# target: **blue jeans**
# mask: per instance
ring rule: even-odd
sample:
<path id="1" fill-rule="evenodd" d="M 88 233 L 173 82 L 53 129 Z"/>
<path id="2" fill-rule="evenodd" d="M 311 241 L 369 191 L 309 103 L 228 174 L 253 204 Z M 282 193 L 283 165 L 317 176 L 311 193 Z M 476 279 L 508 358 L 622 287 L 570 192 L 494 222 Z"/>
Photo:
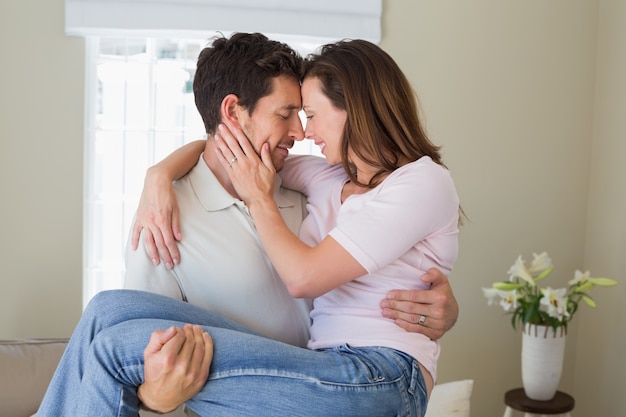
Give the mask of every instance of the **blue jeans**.
<path id="1" fill-rule="evenodd" d="M 187 402 L 187 406 L 201 416 L 274 416 L 278 415 L 301 416 L 424 416 L 426 408 L 426 389 L 419 367 L 410 356 L 392 349 L 379 347 L 353 348 L 346 345 L 317 351 L 296 347 L 263 337 L 217 314 L 189 304 L 150 293 L 126 290 L 101 292 L 94 297 L 86 309 L 72 336 L 41 405 L 38 416 L 138 416 L 137 388 L 143 381 L 143 352 L 153 331 L 190 323 L 202 325 L 214 340 L 214 355 L 208 380 L 203 389 Z"/>

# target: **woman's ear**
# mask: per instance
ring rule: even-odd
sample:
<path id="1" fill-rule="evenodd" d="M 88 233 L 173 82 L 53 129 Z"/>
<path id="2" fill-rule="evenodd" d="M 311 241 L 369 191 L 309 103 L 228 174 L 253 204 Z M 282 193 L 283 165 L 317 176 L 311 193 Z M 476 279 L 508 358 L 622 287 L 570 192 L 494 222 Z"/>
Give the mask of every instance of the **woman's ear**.
<path id="1" fill-rule="evenodd" d="M 222 101 L 220 109 L 221 114 L 222 122 L 223 123 L 230 128 L 236 127 L 239 128 L 241 127 L 240 120 L 240 111 L 239 98 L 234 94 L 227 94 Z"/>

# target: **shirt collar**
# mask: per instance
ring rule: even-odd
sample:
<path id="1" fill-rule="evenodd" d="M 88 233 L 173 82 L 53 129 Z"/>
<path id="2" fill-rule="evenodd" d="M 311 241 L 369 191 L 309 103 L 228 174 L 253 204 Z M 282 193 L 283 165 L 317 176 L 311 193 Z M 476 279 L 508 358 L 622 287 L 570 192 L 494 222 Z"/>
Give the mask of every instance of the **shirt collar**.
<path id="1" fill-rule="evenodd" d="M 225 209 L 235 204 L 241 203 L 241 200 L 231 196 L 221 184 L 201 156 L 195 167 L 190 171 L 188 175 L 192 189 L 203 206 L 208 211 L 217 211 Z M 274 198 L 279 208 L 293 207 L 295 203 L 280 193 L 280 189 L 282 182 L 281 176 L 277 175 L 275 177 Z"/>

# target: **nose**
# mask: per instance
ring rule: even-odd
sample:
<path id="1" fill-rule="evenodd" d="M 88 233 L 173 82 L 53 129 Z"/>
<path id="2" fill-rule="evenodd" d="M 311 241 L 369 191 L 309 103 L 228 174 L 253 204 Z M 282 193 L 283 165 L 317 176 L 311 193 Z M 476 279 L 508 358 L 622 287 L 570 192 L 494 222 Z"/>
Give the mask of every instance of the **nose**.
<path id="1" fill-rule="evenodd" d="M 304 139 L 304 132 L 302 124 L 300 117 L 293 117 L 292 120 L 288 134 L 292 138 L 296 141 L 300 141 Z"/>
<path id="2" fill-rule="evenodd" d="M 306 126 L 304 133 L 305 137 L 311 139 L 313 138 L 313 123 L 312 123 L 309 121 L 307 121 Z"/>

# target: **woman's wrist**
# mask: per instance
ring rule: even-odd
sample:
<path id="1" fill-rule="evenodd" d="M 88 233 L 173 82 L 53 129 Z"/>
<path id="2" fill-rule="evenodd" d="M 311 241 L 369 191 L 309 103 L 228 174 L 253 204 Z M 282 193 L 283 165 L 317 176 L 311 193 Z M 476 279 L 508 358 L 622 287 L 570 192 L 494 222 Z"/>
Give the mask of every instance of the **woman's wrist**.
<path id="1" fill-rule="evenodd" d="M 255 219 L 260 216 L 271 213 L 279 213 L 278 207 L 275 201 L 272 197 L 263 196 L 263 197 L 256 199 L 246 203 L 251 216 Z"/>
<path id="2" fill-rule="evenodd" d="M 170 184 L 176 180 L 166 169 L 162 167 L 157 164 L 157 165 L 152 166 L 147 169 L 144 181 L 144 186 L 153 185 L 166 184 Z"/>

